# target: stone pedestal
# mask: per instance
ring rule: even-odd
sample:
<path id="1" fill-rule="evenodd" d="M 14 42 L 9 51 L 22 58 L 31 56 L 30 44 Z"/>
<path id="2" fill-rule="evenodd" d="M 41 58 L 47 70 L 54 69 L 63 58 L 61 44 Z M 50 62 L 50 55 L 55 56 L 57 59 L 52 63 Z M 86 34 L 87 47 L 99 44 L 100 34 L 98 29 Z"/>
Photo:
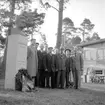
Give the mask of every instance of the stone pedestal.
<path id="1" fill-rule="evenodd" d="M 24 68 L 28 67 L 27 66 L 27 38 L 21 31 L 16 28 L 12 29 L 12 31 L 10 37 L 9 35 L 8 42 L 7 55 L 6 64 L 5 79 L 5 89 L 13 89 L 14 91 L 15 87 L 15 76 L 19 69 Z"/>

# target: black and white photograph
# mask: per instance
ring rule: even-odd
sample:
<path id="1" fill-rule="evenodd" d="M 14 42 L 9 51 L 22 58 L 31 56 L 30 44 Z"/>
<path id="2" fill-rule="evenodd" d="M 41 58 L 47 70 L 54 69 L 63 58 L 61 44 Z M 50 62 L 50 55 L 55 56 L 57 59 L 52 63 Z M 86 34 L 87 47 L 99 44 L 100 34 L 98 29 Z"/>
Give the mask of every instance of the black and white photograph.
<path id="1" fill-rule="evenodd" d="M 105 105 L 105 28 L 105 0 L 0 0 L 0 105 Z"/>

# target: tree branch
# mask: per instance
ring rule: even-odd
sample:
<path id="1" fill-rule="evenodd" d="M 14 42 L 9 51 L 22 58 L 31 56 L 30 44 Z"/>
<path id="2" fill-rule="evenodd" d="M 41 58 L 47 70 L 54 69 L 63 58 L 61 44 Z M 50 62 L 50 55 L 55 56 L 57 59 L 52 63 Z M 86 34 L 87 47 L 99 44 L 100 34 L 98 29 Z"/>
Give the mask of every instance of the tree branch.
<path id="1" fill-rule="evenodd" d="M 43 0 L 39 0 L 40 3 L 44 8 L 45 6 L 43 2 Z"/>
<path id="2" fill-rule="evenodd" d="M 53 6 L 51 5 L 50 5 L 47 1 L 44 5 L 43 0 L 40 0 L 41 5 L 45 8 L 45 6 L 51 7 L 57 11 L 59 12 L 59 10 Z M 56 1 L 60 2 L 58 0 Z"/>
<path id="3" fill-rule="evenodd" d="M 59 4 L 59 0 L 55 0 L 58 2 Z"/>
<path id="4" fill-rule="evenodd" d="M 59 10 L 53 6 L 50 5 L 52 8 L 59 12 Z"/>

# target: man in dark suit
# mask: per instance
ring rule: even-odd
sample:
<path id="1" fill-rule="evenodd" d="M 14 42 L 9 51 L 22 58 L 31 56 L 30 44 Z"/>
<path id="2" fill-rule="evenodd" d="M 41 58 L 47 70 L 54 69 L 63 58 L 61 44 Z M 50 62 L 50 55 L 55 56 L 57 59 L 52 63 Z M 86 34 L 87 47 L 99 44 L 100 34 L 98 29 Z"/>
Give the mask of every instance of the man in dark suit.
<path id="1" fill-rule="evenodd" d="M 54 63 L 55 69 L 55 88 L 57 88 L 57 80 L 58 70 L 57 65 L 58 67 L 57 62 L 57 56 L 59 55 L 59 51 L 56 47 L 55 52 L 55 58 L 54 62 L 56 63 Z"/>
<path id="2" fill-rule="evenodd" d="M 69 80 L 69 76 L 72 70 L 72 65 L 73 61 L 72 63 L 71 50 L 70 49 L 66 49 L 65 52 L 66 56 L 66 60 L 65 64 L 66 68 L 66 85 L 67 89 L 69 86 L 69 82 L 72 82 L 70 81 Z"/>
<path id="3" fill-rule="evenodd" d="M 52 65 L 51 78 L 51 87 L 52 89 L 56 87 L 55 84 L 55 74 L 56 68 L 55 70 L 56 64 L 56 60 L 55 62 L 56 58 L 56 55 L 54 54 L 52 54 Z"/>
<path id="4" fill-rule="evenodd" d="M 50 47 L 48 49 L 48 53 L 46 55 L 44 59 L 44 65 L 45 73 L 46 83 L 46 87 L 49 88 L 50 88 L 50 84 L 51 82 L 50 81 L 52 69 L 52 55 L 53 57 L 52 53 L 52 49 L 54 48 Z"/>
<path id="5" fill-rule="evenodd" d="M 58 49 L 55 49 L 55 51 L 53 55 L 52 56 L 52 65 L 51 78 L 51 87 L 53 88 L 57 88 L 57 76 L 58 72 L 57 65 L 57 61 L 56 63 L 58 53 Z"/>
<path id="6" fill-rule="evenodd" d="M 37 85 L 41 87 L 45 87 L 45 80 L 44 76 L 45 72 L 44 67 L 44 57 L 46 54 L 44 50 L 44 46 L 42 45 L 41 44 L 40 49 L 37 53 L 38 53 L 38 78 Z"/>

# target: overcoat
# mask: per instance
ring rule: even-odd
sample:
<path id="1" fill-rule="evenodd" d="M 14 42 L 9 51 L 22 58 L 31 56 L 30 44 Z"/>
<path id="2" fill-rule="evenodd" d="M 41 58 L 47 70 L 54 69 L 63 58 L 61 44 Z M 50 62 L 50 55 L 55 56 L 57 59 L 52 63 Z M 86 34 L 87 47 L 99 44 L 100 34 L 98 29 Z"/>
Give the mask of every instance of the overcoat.
<path id="1" fill-rule="evenodd" d="M 35 47 L 31 46 L 29 46 L 27 50 L 27 69 L 28 73 L 31 77 L 36 76 L 38 69 L 38 60 L 37 51 Z"/>
<path id="2" fill-rule="evenodd" d="M 79 53 L 78 52 L 75 56 L 75 64 L 76 72 L 75 70 L 76 75 L 75 73 L 75 80 L 77 77 L 76 83 L 76 87 L 77 85 L 79 89 L 81 86 L 81 73 L 83 66 L 83 62 L 82 55 Z"/>
<path id="3" fill-rule="evenodd" d="M 83 66 L 83 62 L 82 55 L 79 53 L 77 53 L 75 57 L 75 64 L 76 70 L 77 70 L 81 71 Z"/>

